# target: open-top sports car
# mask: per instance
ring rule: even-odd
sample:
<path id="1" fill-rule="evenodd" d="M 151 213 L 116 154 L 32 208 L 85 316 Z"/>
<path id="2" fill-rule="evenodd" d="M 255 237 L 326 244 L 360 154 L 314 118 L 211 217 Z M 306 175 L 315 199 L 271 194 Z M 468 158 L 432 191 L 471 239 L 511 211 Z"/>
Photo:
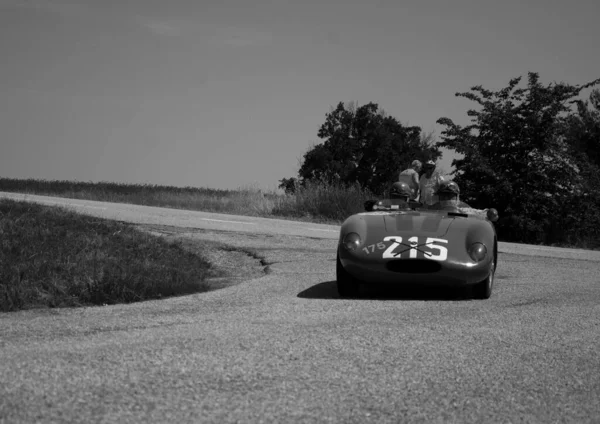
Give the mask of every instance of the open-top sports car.
<path id="1" fill-rule="evenodd" d="M 337 286 L 340 297 L 356 297 L 361 284 L 389 284 L 398 286 L 419 285 L 442 285 L 466 288 L 475 299 L 486 299 L 491 296 L 497 262 L 497 235 L 493 224 L 498 218 L 497 210 L 491 208 L 482 214 L 463 213 L 465 208 L 450 210 L 437 210 L 421 209 L 414 203 L 398 202 L 387 200 L 365 204 L 366 212 L 358 213 L 347 218 L 341 226 L 336 262 Z M 461 206 L 469 206 L 461 202 Z"/>

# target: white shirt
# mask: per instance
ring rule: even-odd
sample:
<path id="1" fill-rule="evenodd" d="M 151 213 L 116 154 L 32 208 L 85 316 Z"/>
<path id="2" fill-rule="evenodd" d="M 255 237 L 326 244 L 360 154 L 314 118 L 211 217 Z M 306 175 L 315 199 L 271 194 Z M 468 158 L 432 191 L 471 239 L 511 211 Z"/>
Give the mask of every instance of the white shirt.
<path id="1" fill-rule="evenodd" d="M 436 193 L 441 183 L 445 180 L 435 171 L 430 178 L 427 178 L 425 174 L 422 175 L 420 179 L 420 202 L 427 205 L 432 205 L 438 202 L 438 196 L 433 193 Z"/>

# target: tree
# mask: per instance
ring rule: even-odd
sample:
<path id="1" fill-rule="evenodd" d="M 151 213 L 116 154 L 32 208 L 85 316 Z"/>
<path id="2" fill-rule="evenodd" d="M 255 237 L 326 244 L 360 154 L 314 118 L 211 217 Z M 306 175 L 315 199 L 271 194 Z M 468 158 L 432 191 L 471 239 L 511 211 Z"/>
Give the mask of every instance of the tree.
<path id="1" fill-rule="evenodd" d="M 356 184 L 375 193 L 382 193 L 397 177 L 398 173 L 416 158 L 437 160 L 441 153 L 430 136 L 421 136 L 421 128 L 414 126 L 404 126 L 396 119 L 388 115 L 373 102 L 357 108 L 352 104 L 346 106 L 341 102 L 327 114 L 325 122 L 318 131 L 318 137 L 324 140 L 323 143 L 315 145 L 304 155 L 304 159 L 298 173 L 301 184 L 310 181 L 325 181 L 329 183 L 348 185 Z"/>
<path id="2" fill-rule="evenodd" d="M 600 90 L 596 89 L 591 92 L 589 97 L 589 101 L 576 100 L 572 102 L 577 106 L 577 113 L 569 115 L 565 121 L 565 133 L 568 143 L 574 147 L 582 156 L 581 160 L 588 161 L 596 167 L 600 167 Z"/>
<path id="3" fill-rule="evenodd" d="M 440 146 L 453 149 L 465 157 L 453 161 L 455 178 L 461 187 L 461 198 L 476 207 L 497 207 L 502 216 L 497 226 L 505 239 L 525 241 L 540 241 L 551 227 L 554 213 L 560 210 L 577 193 L 581 190 L 585 182 L 578 164 L 577 150 L 566 140 L 564 123 L 571 109 L 570 103 L 584 89 L 599 83 L 599 79 L 586 84 L 573 86 L 565 83 L 552 83 L 546 86 L 541 84 L 537 73 L 529 72 L 527 88 L 516 88 L 522 77 L 511 79 L 507 87 L 498 91 L 491 91 L 479 86 L 472 87 L 470 92 L 456 93 L 456 96 L 467 98 L 479 104 L 480 110 L 468 110 L 467 115 L 471 117 L 472 124 L 464 127 L 454 124 L 449 118 L 441 118 L 436 122 L 446 127 L 442 134 Z"/>
<path id="4" fill-rule="evenodd" d="M 598 189 L 600 185 L 600 90 L 594 89 L 589 96 L 589 102 L 580 100 L 572 101 L 577 107 L 576 113 L 571 114 L 564 120 L 566 142 L 574 149 L 583 182 L 583 187 L 571 201 L 571 212 L 561 224 L 561 228 L 587 241 L 588 247 L 600 247 L 600 193 Z"/>
<path id="5" fill-rule="evenodd" d="M 285 194 L 293 194 L 296 192 L 296 188 L 298 184 L 298 182 L 297 178 L 293 177 L 289 178 L 283 178 L 279 180 L 279 184 L 278 188 L 284 190 Z"/>

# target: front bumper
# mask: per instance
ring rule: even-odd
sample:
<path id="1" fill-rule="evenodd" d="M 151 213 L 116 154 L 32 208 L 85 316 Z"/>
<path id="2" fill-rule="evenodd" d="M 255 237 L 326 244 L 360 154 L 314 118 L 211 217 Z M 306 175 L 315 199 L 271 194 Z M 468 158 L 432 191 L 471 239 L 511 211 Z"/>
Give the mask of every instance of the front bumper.
<path id="1" fill-rule="evenodd" d="M 366 284 L 375 283 L 406 285 L 462 286 L 475 284 L 483 280 L 489 275 L 493 263 L 492 256 L 478 263 L 448 259 L 444 261 L 436 261 L 428 259 L 416 259 L 367 260 L 361 256 L 354 256 L 342 247 L 339 251 L 340 261 L 345 270 L 354 277 Z"/>

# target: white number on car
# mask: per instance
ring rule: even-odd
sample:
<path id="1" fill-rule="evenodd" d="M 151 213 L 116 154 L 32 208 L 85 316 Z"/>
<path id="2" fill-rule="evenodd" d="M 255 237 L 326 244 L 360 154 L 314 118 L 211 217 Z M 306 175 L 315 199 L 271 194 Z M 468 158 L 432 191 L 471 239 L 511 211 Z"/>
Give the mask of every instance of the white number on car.
<path id="1" fill-rule="evenodd" d="M 379 250 L 381 250 L 385 248 L 387 246 L 382 242 L 378 242 L 380 243 L 369 245 L 361 250 L 366 251 L 364 252 L 368 254 L 374 252 L 376 247 Z"/>
<path id="2" fill-rule="evenodd" d="M 441 261 L 447 260 L 448 250 L 446 247 L 434 243 L 442 243 L 447 244 L 448 240 L 444 239 L 434 238 L 427 238 L 426 244 L 430 249 L 439 251 L 435 256 L 432 252 L 425 252 L 425 258 Z"/>
<path id="3" fill-rule="evenodd" d="M 364 247 L 363 250 L 368 254 L 374 252 L 376 248 L 379 250 L 383 250 L 387 244 L 382 242 L 392 242 L 382 254 L 382 258 L 387 259 L 402 258 L 408 249 L 408 258 L 412 259 L 416 259 L 420 252 L 424 258 L 433 260 L 442 261 L 446 260 L 448 256 L 448 250 L 446 246 L 449 240 L 437 238 L 426 238 L 425 243 L 419 244 L 419 236 L 414 236 L 407 239 L 407 243 L 403 243 L 403 238 L 400 236 L 387 236 L 381 242 Z M 404 246 L 405 250 L 401 250 L 397 253 L 393 253 L 401 245 Z"/>
<path id="4" fill-rule="evenodd" d="M 398 256 L 400 255 L 394 255 L 393 252 L 402 242 L 402 237 L 398 236 L 389 236 L 384 238 L 384 241 L 392 241 L 392 243 L 384 252 L 382 257 L 387 259 L 388 258 L 400 257 Z"/>

